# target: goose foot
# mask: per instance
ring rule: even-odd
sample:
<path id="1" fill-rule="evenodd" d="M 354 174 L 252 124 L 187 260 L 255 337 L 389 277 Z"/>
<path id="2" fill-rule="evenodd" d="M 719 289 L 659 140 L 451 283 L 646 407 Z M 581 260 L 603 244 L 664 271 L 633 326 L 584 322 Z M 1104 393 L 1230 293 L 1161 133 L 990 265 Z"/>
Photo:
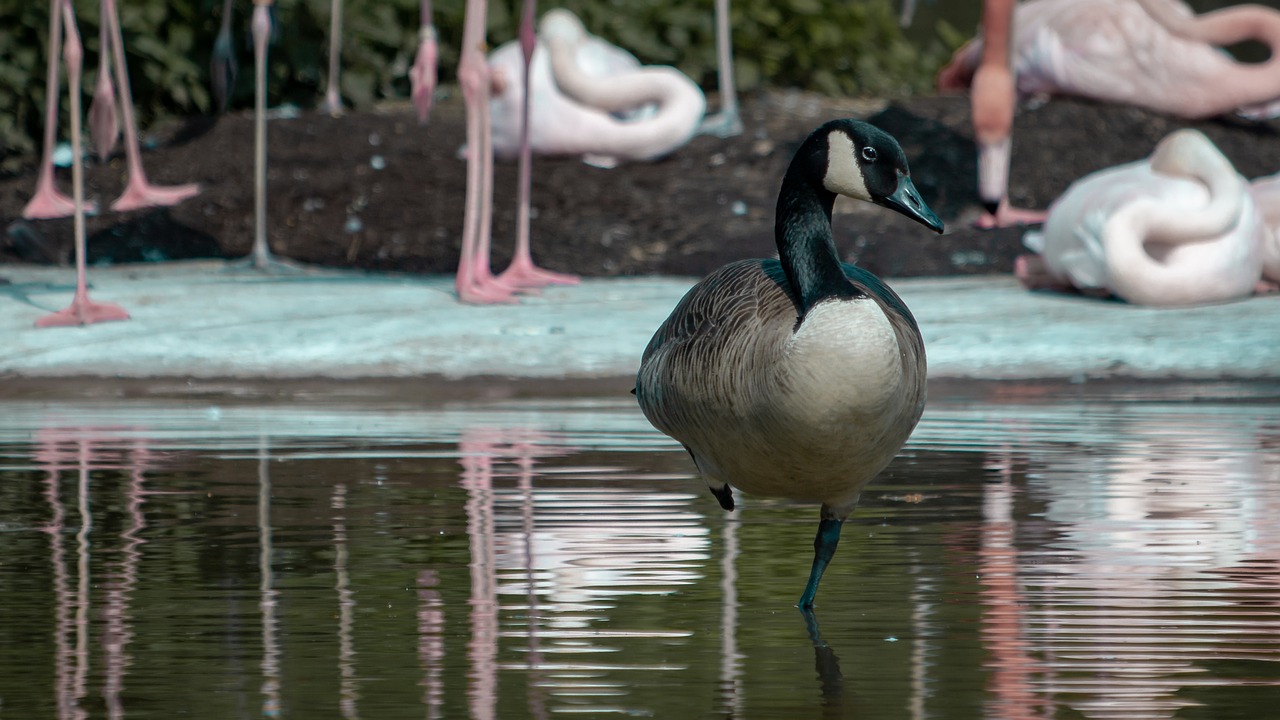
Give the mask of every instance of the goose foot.
<path id="1" fill-rule="evenodd" d="M 732 492 L 731 486 L 725 484 L 719 488 L 711 487 L 709 488 L 723 509 L 727 511 L 732 511 L 736 508 Z"/>

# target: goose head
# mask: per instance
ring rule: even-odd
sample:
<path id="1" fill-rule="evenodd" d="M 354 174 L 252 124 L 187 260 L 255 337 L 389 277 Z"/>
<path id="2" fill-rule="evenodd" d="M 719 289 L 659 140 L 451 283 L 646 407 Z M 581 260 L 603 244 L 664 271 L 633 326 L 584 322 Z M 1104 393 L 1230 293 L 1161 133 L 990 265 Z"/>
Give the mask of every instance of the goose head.
<path id="1" fill-rule="evenodd" d="M 798 171 L 818 180 L 824 191 L 885 207 L 914 220 L 939 233 L 943 231 L 943 223 L 921 198 L 911 178 L 905 154 L 897 141 L 890 135 L 871 124 L 851 119 L 829 121 L 813 132 L 798 151 L 789 174 Z"/>

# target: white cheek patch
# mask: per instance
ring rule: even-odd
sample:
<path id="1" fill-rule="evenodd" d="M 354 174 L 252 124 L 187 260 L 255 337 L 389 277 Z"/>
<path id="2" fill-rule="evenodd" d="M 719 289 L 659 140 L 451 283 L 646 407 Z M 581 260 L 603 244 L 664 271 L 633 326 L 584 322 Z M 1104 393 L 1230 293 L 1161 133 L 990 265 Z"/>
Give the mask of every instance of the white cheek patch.
<path id="1" fill-rule="evenodd" d="M 857 159 L 854 144 L 851 138 L 843 132 L 836 131 L 828 134 L 827 170 L 823 180 L 824 187 L 829 191 L 867 202 L 871 199 L 866 187 Z"/>

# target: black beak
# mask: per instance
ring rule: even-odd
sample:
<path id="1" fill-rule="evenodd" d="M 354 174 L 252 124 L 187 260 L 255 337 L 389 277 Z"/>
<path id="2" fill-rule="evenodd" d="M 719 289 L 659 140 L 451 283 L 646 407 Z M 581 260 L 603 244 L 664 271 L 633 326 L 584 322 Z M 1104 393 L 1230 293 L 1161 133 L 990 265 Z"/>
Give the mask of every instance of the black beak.
<path id="1" fill-rule="evenodd" d="M 880 199 L 879 204 L 894 210 L 922 224 L 939 233 L 943 232 L 944 226 L 942 222 L 930 208 L 924 203 L 909 176 L 899 174 L 897 190 L 890 195 Z"/>

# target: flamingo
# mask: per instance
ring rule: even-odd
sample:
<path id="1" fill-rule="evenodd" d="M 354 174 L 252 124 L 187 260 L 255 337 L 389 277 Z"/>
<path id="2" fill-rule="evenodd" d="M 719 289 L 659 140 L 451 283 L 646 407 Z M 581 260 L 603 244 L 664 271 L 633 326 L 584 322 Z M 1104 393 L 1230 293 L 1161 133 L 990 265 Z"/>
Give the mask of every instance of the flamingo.
<path id="1" fill-rule="evenodd" d="M 620 160 L 647 160 L 660 157 L 685 144 L 698 131 L 706 108 L 703 93 L 688 77 L 671 67 L 643 67 L 632 54 L 588 33 L 579 20 L 569 10 L 555 9 L 543 16 L 530 68 L 531 104 L 529 143 L 541 155 L 585 155 L 590 163 L 612 168 Z M 523 72 L 523 55 L 514 41 L 496 49 L 488 60 L 497 80 L 490 106 L 494 127 L 493 150 L 500 156 L 513 156 L 519 148 L 524 124 L 517 109 L 525 100 L 523 88 L 503 80 Z"/>
<path id="2" fill-rule="evenodd" d="M 1280 97 L 1280 12 L 1255 4 L 1230 7 L 1197 16 L 1179 0 L 1029 0 L 1013 9 L 1012 55 L 1017 91 L 1024 96 L 1071 94 L 1109 102 L 1131 104 L 1193 120 L 1238 111 L 1263 112 Z M 961 48 L 937 77 L 939 89 L 960 89 L 968 85 L 981 61 L 984 42 L 978 38 Z M 1268 61 L 1254 64 L 1238 62 L 1219 47 L 1251 39 L 1262 42 L 1272 51 Z"/>
<path id="3" fill-rule="evenodd" d="M 340 63 L 343 4 L 342 0 L 332 0 L 331 7 L 330 39 L 328 52 L 329 56 L 329 69 L 325 99 L 320 106 L 322 110 L 334 116 L 340 116 L 344 110 L 340 94 Z"/>
<path id="4" fill-rule="evenodd" d="M 254 116 L 255 140 L 255 211 L 254 238 L 250 254 L 232 265 L 235 269 L 251 269 L 270 273 L 287 274 L 301 271 L 296 265 L 276 258 L 271 251 L 268 242 L 266 224 L 266 168 L 267 164 L 266 95 L 268 45 L 272 29 L 271 11 L 275 0 L 254 0 L 254 8 L 251 23 L 255 57 L 255 111 Z"/>
<path id="5" fill-rule="evenodd" d="M 1272 239 L 1245 181 L 1211 141 L 1198 131 L 1183 128 L 1162 139 L 1148 159 L 1107 169 L 1076 181 L 1052 204 L 1042 234 L 1029 233 L 1023 242 L 1040 257 L 1020 257 L 1015 270 L 1020 280 L 1030 288 L 1078 289 L 1083 291 L 1109 293 L 1135 304 L 1170 306 L 1221 302 L 1244 297 L 1256 291 L 1263 269 L 1262 247 Z"/>
<path id="6" fill-rule="evenodd" d="M 86 276 L 86 243 L 83 162 L 81 143 L 81 75 L 83 59 L 83 50 L 76 24 L 71 0 L 52 0 L 51 13 L 55 19 L 60 11 L 67 38 L 62 50 L 67 68 L 71 122 L 71 138 L 73 157 L 73 186 L 72 211 L 74 219 L 74 237 L 77 280 L 75 293 L 71 304 L 67 308 L 38 319 L 35 324 L 37 328 L 74 325 L 86 325 L 98 322 L 129 319 L 127 311 L 115 304 L 94 302 L 88 296 Z M 51 97 L 49 101 L 51 107 L 57 100 Z"/>
<path id="7" fill-rule="evenodd" d="M 120 105 L 124 123 L 127 164 L 129 180 L 123 193 L 111 205 L 111 210 L 123 212 L 146 207 L 174 205 L 199 194 L 199 184 L 187 184 L 171 187 L 156 186 L 149 183 L 142 165 L 138 135 L 123 48 L 123 41 L 115 0 L 102 0 L 101 52 L 106 54 L 109 46 L 121 90 Z M 53 180 L 52 157 L 56 136 L 58 85 L 57 55 L 61 41 L 55 1 L 51 8 L 50 37 L 50 63 L 46 79 L 47 95 L 43 154 L 35 193 L 24 209 L 23 216 L 29 219 L 42 219 L 64 217 L 75 212 L 74 202 L 57 190 Z M 119 133 L 115 110 L 116 100 L 104 54 L 100 59 L 100 69 L 91 116 L 91 133 L 99 154 L 104 157 L 109 154 Z M 95 206 L 84 206 L 85 211 L 97 211 Z"/>
<path id="8" fill-rule="evenodd" d="M 484 40 L 487 17 L 487 0 L 468 0 L 465 12 L 462 46 L 459 59 L 458 76 L 466 107 L 467 120 L 466 143 L 469 150 L 467 158 L 467 186 L 462 249 L 455 284 L 459 299 L 464 302 L 481 304 L 515 302 L 515 292 L 552 284 L 573 284 L 579 281 L 576 276 L 550 272 L 536 267 L 532 262 L 528 239 L 529 195 L 531 183 L 531 154 L 527 134 L 521 144 L 519 174 L 519 208 L 517 246 L 511 264 L 501 276 L 494 276 L 489 265 L 493 175 L 492 118 L 488 110 L 493 74 L 484 53 Z M 533 26 L 537 0 L 523 0 L 520 40 L 521 49 L 526 58 L 532 58 L 535 42 Z M 527 99 L 522 105 L 522 114 L 527 118 L 529 109 Z M 522 72 L 523 83 L 528 85 L 530 72 Z"/>

